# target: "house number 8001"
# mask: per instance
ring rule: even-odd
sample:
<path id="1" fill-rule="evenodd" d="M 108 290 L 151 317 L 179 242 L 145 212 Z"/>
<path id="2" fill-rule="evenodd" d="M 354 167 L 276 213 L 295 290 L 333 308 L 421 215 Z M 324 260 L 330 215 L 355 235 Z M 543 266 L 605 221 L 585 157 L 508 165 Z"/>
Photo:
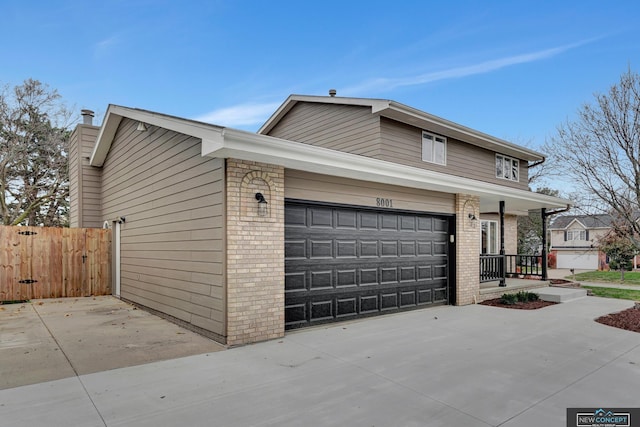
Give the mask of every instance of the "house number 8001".
<path id="1" fill-rule="evenodd" d="M 376 198 L 376 205 L 379 207 L 386 207 L 390 208 L 393 207 L 393 203 L 392 199 L 384 198 Z"/>

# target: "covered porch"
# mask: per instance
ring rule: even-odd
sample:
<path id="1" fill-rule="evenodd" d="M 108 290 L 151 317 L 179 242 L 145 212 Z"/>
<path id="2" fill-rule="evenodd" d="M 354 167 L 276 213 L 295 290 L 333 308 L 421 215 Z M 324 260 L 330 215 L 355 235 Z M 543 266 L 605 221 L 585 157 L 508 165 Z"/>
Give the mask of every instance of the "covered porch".
<path id="1" fill-rule="evenodd" d="M 479 258 L 479 286 L 477 302 L 499 297 L 505 293 L 510 293 L 532 290 L 549 286 L 547 267 L 547 222 L 548 217 L 567 210 L 569 206 L 554 210 L 548 210 L 549 206 L 558 208 L 557 200 L 552 201 L 534 196 L 529 200 L 516 200 L 505 198 L 500 198 L 496 200 L 492 197 L 480 198 L 480 214 L 491 211 L 490 205 L 493 201 L 498 207 L 497 211 L 499 227 L 498 253 L 480 253 Z M 538 210 L 542 218 L 541 253 L 533 255 L 517 254 L 507 254 L 505 246 L 505 215 L 508 202 L 510 206 L 511 214 L 522 215 L 531 211 Z"/>

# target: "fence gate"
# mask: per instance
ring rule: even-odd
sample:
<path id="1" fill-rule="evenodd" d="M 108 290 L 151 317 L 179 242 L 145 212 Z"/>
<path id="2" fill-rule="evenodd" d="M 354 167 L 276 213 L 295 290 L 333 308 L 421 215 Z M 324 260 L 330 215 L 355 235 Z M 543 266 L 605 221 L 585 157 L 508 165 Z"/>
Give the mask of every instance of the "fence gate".
<path id="1" fill-rule="evenodd" d="M 111 231 L 105 229 L 71 228 L 27 227 L 0 226 L 0 301 L 12 301 L 44 298 L 75 297 L 95 295 L 111 294 L 111 272 L 110 265 Z"/>

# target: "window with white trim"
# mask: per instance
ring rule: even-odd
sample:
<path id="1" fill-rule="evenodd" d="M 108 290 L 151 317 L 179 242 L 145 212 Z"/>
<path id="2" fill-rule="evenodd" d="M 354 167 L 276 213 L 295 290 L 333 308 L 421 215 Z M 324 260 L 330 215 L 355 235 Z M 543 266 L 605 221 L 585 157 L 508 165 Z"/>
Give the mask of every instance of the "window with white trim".
<path id="1" fill-rule="evenodd" d="M 586 241 L 587 239 L 586 234 L 586 230 L 571 230 L 567 231 L 567 241 L 576 240 Z"/>
<path id="2" fill-rule="evenodd" d="M 422 161 L 427 162 L 434 163 L 442 165 L 446 165 L 446 138 L 444 137 L 429 133 L 430 132 L 422 131 Z"/>
<path id="3" fill-rule="evenodd" d="M 500 154 L 496 154 L 496 177 L 499 178 L 519 182 L 519 160 L 508 157 Z"/>
<path id="4" fill-rule="evenodd" d="M 498 254 L 498 225 L 497 221 L 481 220 L 481 254 Z"/>

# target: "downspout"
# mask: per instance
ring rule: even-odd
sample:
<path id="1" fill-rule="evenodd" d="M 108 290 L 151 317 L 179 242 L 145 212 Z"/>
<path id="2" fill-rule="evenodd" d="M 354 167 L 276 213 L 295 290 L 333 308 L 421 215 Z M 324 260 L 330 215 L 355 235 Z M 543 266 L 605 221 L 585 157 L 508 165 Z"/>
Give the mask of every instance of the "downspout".
<path id="1" fill-rule="evenodd" d="M 568 204 L 566 208 L 549 212 L 546 212 L 546 208 L 541 208 L 542 226 L 542 280 L 548 280 L 548 272 L 547 245 L 547 218 L 554 215 L 568 211 L 572 207 Z"/>

